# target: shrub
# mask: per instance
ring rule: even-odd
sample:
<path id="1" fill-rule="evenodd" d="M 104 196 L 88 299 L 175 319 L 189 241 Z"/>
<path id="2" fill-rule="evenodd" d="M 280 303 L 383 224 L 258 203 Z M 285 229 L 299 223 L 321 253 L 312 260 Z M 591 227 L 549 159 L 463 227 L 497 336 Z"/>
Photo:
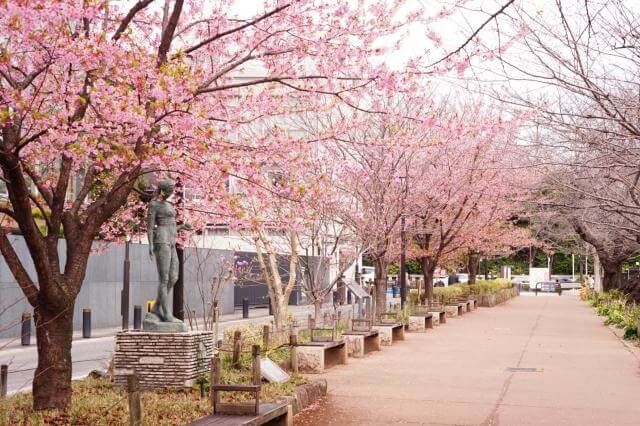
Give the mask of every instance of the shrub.
<path id="1" fill-rule="evenodd" d="M 629 303 L 628 298 L 622 291 L 616 289 L 596 295 L 591 289 L 585 289 L 581 291 L 581 298 L 589 303 L 595 310 L 598 315 L 606 317 L 604 323 L 607 325 L 613 325 L 624 330 L 624 339 L 631 339 L 637 337 L 637 320 L 640 313 L 640 308 L 634 303 Z"/>
<path id="2" fill-rule="evenodd" d="M 446 287 L 438 287 L 434 288 L 434 296 L 445 303 L 449 303 L 456 298 L 463 295 L 463 291 L 460 285 L 454 285 Z"/>

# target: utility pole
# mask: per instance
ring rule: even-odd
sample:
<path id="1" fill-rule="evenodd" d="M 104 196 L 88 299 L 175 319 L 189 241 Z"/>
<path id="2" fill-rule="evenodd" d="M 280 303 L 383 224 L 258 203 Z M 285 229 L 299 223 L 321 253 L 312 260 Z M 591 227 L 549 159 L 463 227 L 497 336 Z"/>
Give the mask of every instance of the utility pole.
<path id="1" fill-rule="evenodd" d="M 572 252 L 571 258 L 572 256 L 572 281 L 575 282 L 575 256 Z"/>

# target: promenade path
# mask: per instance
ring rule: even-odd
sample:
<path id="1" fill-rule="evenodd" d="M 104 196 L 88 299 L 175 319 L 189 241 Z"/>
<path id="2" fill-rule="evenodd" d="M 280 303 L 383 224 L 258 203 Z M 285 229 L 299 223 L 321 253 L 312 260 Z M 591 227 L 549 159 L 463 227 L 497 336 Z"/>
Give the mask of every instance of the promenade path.
<path id="1" fill-rule="evenodd" d="M 349 365 L 336 367 L 323 375 L 329 383 L 329 395 L 315 410 L 296 416 L 296 425 L 348 425 L 425 424 L 458 425 L 640 425 L 640 405 L 637 400 L 640 387 L 639 350 L 621 341 L 595 314 L 592 308 L 574 296 L 543 295 L 536 297 L 523 295 L 495 308 L 481 308 L 426 333 L 407 335 L 407 340 L 361 360 L 350 360 Z"/>

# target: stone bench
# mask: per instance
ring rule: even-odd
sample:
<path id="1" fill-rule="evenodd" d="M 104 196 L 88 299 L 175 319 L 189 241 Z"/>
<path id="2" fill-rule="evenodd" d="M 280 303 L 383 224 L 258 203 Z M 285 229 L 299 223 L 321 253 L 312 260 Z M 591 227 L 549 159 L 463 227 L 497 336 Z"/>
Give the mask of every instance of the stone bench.
<path id="1" fill-rule="evenodd" d="M 376 330 L 371 330 L 367 331 L 350 331 L 342 333 L 342 338 L 346 341 L 348 350 L 348 355 L 355 358 L 360 358 L 371 352 L 381 350 L 381 346 L 380 333 Z"/>
<path id="2" fill-rule="evenodd" d="M 396 323 L 394 324 L 379 324 L 372 327 L 373 329 L 378 331 L 380 335 L 380 340 L 382 345 L 391 346 L 395 341 L 404 340 L 404 325 L 401 323 Z"/>
<path id="3" fill-rule="evenodd" d="M 433 315 L 433 319 L 434 325 L 438 325 L 445 324 L 446 322 L 447 314 L 446 316 L 446 311 L 444 308 L 440 308 L 430 307 L 428 311 L 430 313 Z"/>
<path id="4" fill-rule="evenodd" d="M 459 303 L 457 304 L 463 304 L 463 312 L 471 312 L 472 308 L 473 301 L 468 299 L 460 299 L 456 301 Z"/>
<path id="5" fill-rule="evenodd" d="M 410 331 L 423 331 L 427 329 L 434 329 L 433 317 L 433 313 L 414 313 L 409 316 L 409 322 L 407 325 L 407 329 Z"/>
<path id="6" fill-rule="evenodd" d="M 259 414 L 253 415 L 213 414 L 199 419 L 189 424 L 192 426 L 228 426 L 251 425 L 262 425 L 293 426 L 293 415 L 291 405 L 284 403 L 262 403 L 259 407 Z"/>
<path id="7" fill-rule="evenodd" d="M 294 359 L 297 365 L 298 371 L 309 373 L 321 373 L 325 370 L 337 365 L 347 363 L 348 354 L 346 341 L 342 339 L 330 342 L 311 342 L 295 346 L 295 355 Z"/>
<path id="8" fill-rule="evenodd" d="M 449 318 L 455 317 L 463 315 L 464 307 L 465 306 L 461 303 L 452 303 L 445 305 L 446 316 Z"/>
<path id="9" fill-rule="evenodd" d="M 474 297 L 472 298 L 470 298 L 469 301 L 471 302 L 471 306 L 473 310 L 476 310 L 478 306 L 478 302 L 476 298 Z"/>

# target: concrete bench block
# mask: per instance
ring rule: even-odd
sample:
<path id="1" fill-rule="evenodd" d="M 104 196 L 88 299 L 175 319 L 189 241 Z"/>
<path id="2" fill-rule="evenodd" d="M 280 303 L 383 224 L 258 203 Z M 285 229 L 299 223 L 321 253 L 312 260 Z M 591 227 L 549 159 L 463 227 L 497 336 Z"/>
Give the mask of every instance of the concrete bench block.
<path id="1" fill-rule="evenodd" d="M 322 373 L 324 370 L 340 364 L 346 364 L 348 356 L 346 341 L 342 340 L 337 346 L 335 342 L 331 342 L 331 346 L 318 344 L 310 345 L 300 345 L 295 347 L 295 356 L 298 370 L 307 373 Z"/>
<path id="2" fill-rule="evenodd" d="M 458 306 L 456 305 L 447 305 L 444 307 L 446 314 L 447 318 L 451 318 L 459 316 L 458 315 Z"/>
<path id="3" fill-rule="evenodd" d="M 342 337 L 346 340 L 348 355 L 355 358 L 361 358 L 373 351 L 379 351 L 381 348 L 380 332 L 374 332 L 367 334 L 343 334 Z"/>
<path id="4" fill-rule="evenodd" d="M 408 331 L 425 331 L 430 328 L 434 328 L 433 315 L 429 316 L 421 315 L 409 315 Z"/>
<path id="5" fill-rule="evenodd" d="M 404 340 L 404 324 L 396 324 L 394 325 L 376 325 L 371 327 L 379 332 L 381 344 L 385 346 L 391 346 L 395 341 Z"/>

